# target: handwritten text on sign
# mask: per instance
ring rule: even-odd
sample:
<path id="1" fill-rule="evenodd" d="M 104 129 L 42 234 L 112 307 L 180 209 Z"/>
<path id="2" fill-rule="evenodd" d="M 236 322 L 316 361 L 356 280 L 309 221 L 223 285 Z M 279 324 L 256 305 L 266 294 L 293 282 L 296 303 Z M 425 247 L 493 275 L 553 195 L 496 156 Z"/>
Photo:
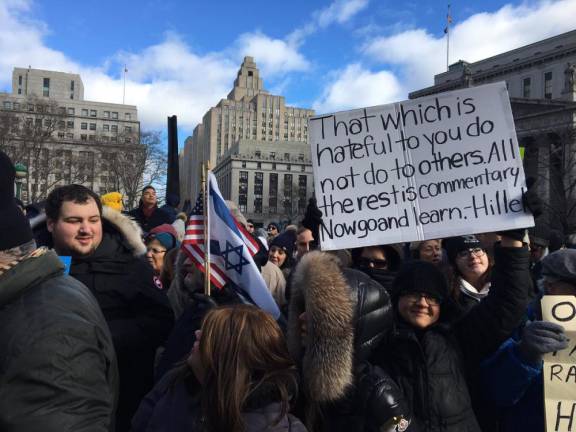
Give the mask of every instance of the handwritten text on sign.
<path id="1" fill-rule="evenodd" d="M 547 432 L 555 432 L 576 430 L 576 296 L 544 296 L 541 301 L 543 320 L 554 322 L 564 327 L 566 334 L 570 341 L 568 348 L 558 352 L 546 354 L 544 358 L 543 372 L 544 382 L 545 408 Z"/>
<path id="2" fill-rule="evenodd" d="M 321 247 L 327 250 L 446 237 L 454 235 L 527 227 L 534 224 L 532 216 L 526 213 L 520 197 L 525 183 L 507 91 L 503 82 L 394 104 L 313 117 L 310 121 L 310 140 L 315 178 L 315 190 L 325 226 L 321 228 Z"/>

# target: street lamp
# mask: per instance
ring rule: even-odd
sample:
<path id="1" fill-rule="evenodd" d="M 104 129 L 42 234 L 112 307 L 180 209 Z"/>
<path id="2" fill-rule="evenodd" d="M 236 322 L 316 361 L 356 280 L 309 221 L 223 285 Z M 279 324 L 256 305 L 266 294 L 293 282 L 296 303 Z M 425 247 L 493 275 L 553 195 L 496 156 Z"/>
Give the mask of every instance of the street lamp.
<path id="1" fill-rule="evenodd" d="M 20 199 L 21 201 L 21 196 L 22 184 L 23 180 L 26 176 L 28 172 L 27 167 L 21 163 L 18 163 L 14 165 L 15 170 L 15 174 L 16 180 L 15 178 L 16 188 L 16 198 Z"/>

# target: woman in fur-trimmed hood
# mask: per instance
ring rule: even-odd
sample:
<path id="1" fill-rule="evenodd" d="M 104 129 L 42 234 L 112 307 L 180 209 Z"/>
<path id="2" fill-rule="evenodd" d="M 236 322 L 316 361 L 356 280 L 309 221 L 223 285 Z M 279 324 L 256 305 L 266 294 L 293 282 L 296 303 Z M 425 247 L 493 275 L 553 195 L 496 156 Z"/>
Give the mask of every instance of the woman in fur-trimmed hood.
<path id="1" fill-rule="evenodd" d="M 288 343 L 291 354 L 300 366 L 302 377 L 301 412 L 297 413 L 300 418 L 305 418 L 305 424 L 310 431 L 365 431 L 380 430 L 385 425 L 390 425 L 395 419 L 409 418 L 400 395 L 394 383 L 379 369 L 370 364 L 369 357 L 391 328 L 393 318 L 390 299 L 385 289 L 362 272 L 341 268 L 340 262 L 334 255 L 315 251 L 305 255 L 294 270 L 292 285 L 293 292 L 290 303 L 288 330 Z M 405 430 L 408 421 L 403 420 L 400 430 Z"/>

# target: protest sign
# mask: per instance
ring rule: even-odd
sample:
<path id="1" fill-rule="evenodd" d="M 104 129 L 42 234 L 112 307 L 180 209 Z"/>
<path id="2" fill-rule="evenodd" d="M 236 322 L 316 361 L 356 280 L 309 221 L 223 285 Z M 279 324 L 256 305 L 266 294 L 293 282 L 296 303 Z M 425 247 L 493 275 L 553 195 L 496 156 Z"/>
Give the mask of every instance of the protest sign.
<path id="1" fill-rule="evenodd" d="M 576 430 L 576 296 L 544 296 L 541 301 L 543 320 L 554 322 L 564 327 L 567 336 L 570 341 L 568 348 L 557 352 L 546 354 L 544 358 L 543 370 L 545 405 L 546 431 L 551 432 L 556 432 Z"/>
<path id="2" fill-rule="evenodd" d="M 309 138 L 313 162 L 315 189 L 319 209 L 323 212 L 324 226 L 319 230 L 322 249 L 327 250 L 448 237 L 455 235 L 528 227 L 535 225 L 532 216 L 525 212 L 521 197 L 525 181 L 507 90 L 504 83 L 496 83 L 393 104 L 311 117 Z"/>

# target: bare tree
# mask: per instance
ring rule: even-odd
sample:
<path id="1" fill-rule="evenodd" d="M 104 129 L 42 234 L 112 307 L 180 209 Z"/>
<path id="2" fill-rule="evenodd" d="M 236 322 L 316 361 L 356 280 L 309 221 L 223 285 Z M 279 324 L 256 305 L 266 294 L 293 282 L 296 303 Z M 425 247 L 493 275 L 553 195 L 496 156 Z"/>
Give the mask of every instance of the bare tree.
<path id="1" fill-rule="evenodd" d="M 113 175 L 116 190 L 124 192 L 125 198 L 126 208 L 132 208 L 137 206 L 141 191 L 145 185 L 152 184 L 158 191 L 159 195 L 163 195 L 165 177 L 167 172 L 167 155 L 162 146 L 161 131 L 142 131 L 139 137 L 134 134 L 118 135 L 118 141 L 126 143 L 122 149 L 115 151 L 108 160 L 109 170 Z"/>
<path id="2" fill-rule="evenodd" d="M 576 232 L 576 130 L 566 130 L 562 135 L 554 135 L 550 137 L 552 140 L 548 157 L 540 157 L 538 161 L 539 175 L 544 184 L 549 186 L 549 199 L 543 201 L 549 215 L 551 227 L 560 229 L 564 235 Z"/>

